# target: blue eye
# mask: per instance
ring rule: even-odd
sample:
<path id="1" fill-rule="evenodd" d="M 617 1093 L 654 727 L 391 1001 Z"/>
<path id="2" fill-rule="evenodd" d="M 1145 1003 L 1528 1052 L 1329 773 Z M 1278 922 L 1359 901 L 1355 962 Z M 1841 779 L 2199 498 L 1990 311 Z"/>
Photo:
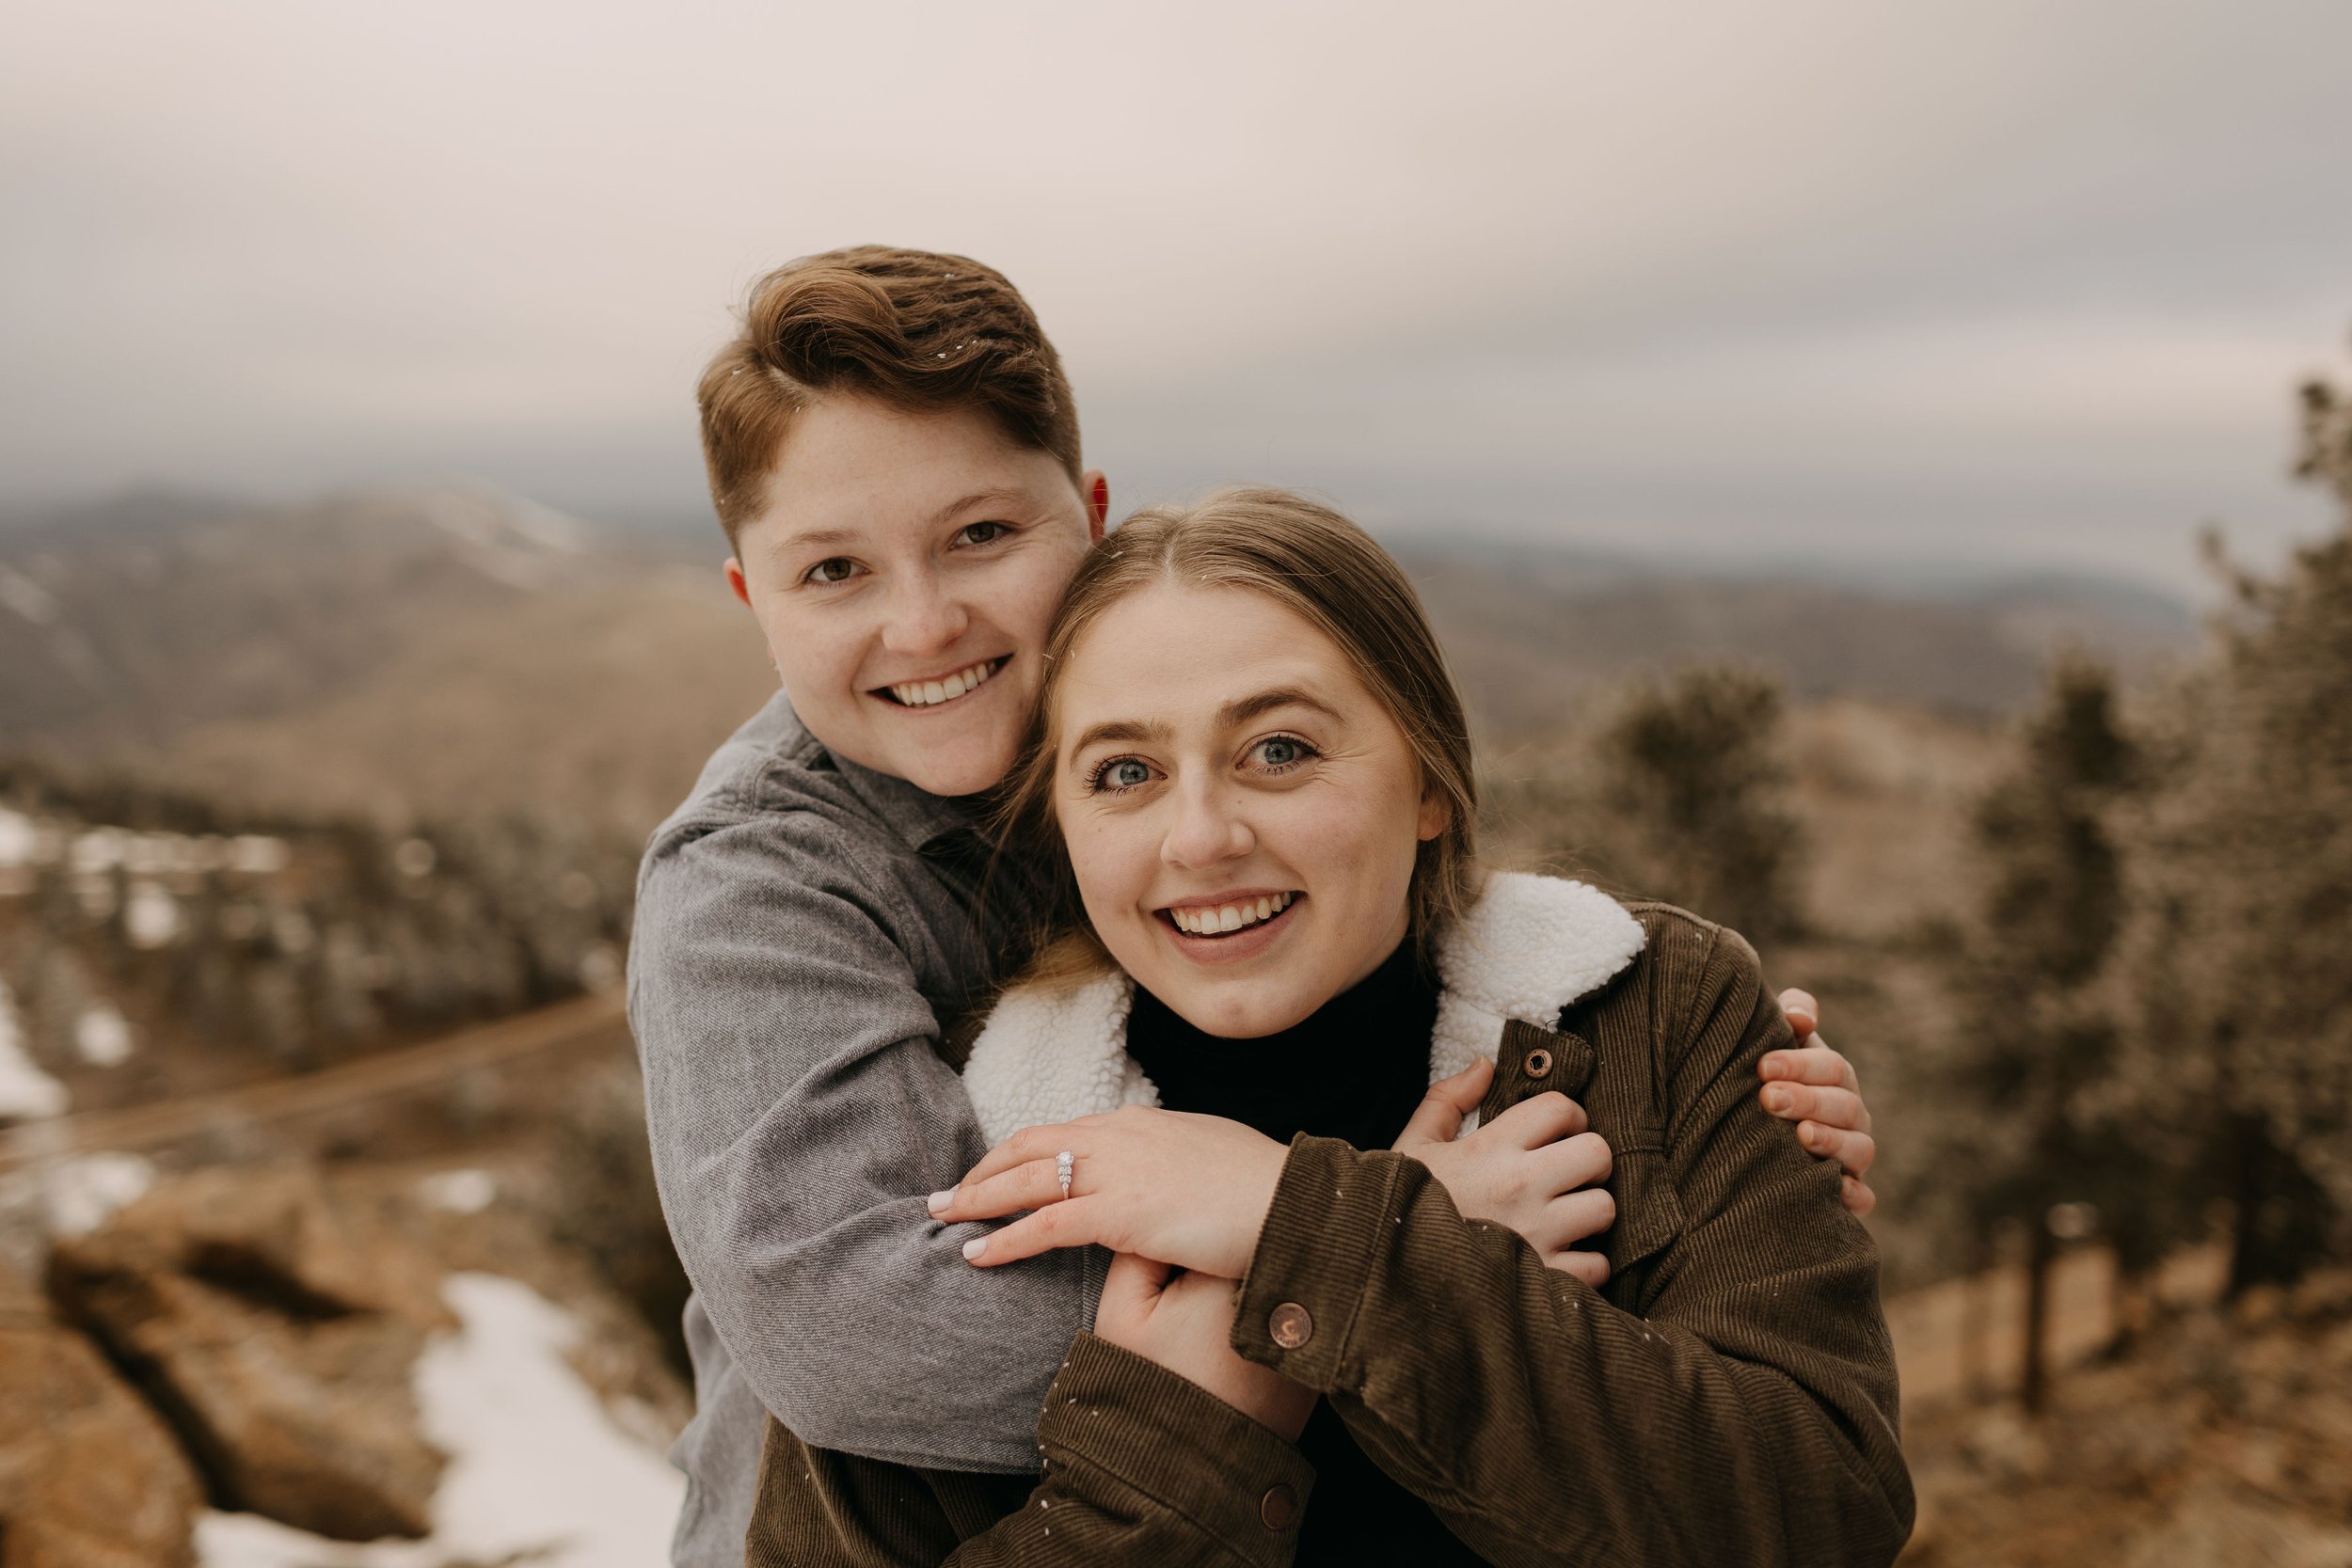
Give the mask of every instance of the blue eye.
<path id="1" fill-rule="evenodd" d="M 1132 757 L 1111 759 L 1098 766 L 1089 778 L 1090 787 L 1098 792 L 1122 792 L 1136 788 L 1150 782 L 1152 771 L 1147 764 Z"/>
<path id="2" fill-rule="evenodd" d="M 1276 736 L 1258 742 L 1253 749 L 1262 766 L 1271 772 L 1283 772 L 1298 766 L 1319 754 L 1310 743 L 1295 736 Z"/>

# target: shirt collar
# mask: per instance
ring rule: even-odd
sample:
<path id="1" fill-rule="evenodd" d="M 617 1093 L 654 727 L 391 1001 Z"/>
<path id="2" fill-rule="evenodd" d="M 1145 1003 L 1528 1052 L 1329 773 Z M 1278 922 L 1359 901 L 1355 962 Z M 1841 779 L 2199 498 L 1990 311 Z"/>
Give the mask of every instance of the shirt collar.
<path id="1" fill-rule="evenodd" d="M 825 749 L 825 754 L 854 793 L 914 850 L 921 851 L 960 832 L 980 830 L 983 811 L 977 798 L 934 796 L 903 779 L 873 770 Z"/>

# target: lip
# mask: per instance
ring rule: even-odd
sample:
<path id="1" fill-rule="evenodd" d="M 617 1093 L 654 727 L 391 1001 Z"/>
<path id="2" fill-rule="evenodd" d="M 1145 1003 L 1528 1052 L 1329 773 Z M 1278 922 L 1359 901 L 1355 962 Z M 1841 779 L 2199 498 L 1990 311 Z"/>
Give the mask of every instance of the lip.
<path id="1" fill-rule="evenodd" d="M 1241 962 L 1261 955 L 1280 940 L 1295 913 L 1310 900 L 1305 893 L 1291 889 L 1267 888 L 1226 893 L 1213 897 L 1180 900 L 1153 911 L 1152 922 L 1180 954 L 1191 961 L 1208 966 Z M 1209 907 L 1239 902 L 1245 897 L 1271 896 L 1279 893 L 1292 894 L 1290 905 L 1267 918 L 1232 933 L 1215 936 L 1195 936 L 1176 927 L 1166 911 L 1171 909 Z"/>
<path id="2" fill-rule="evenodd" d="M 994 685 L 1011 660 L 1011 653 L 979 659 L 968 659 L 942 673 L 884 683 L 865 689 L 866 696 L 901 714 L 920 716 L 958 709 L 980 690 Z M 891 686 L 922 684 L 940 681 L 977 664 L 993 665 L 992 673 L 979 686 L 969 689 L 956 697 L 938 703 L 913 706 L 898 701 L 890 689 Z"/>

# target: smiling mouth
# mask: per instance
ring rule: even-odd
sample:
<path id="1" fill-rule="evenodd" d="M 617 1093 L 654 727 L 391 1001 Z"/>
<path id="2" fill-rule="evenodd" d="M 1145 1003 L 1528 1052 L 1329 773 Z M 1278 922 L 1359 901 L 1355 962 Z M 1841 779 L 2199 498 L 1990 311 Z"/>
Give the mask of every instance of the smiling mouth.
<path id="1" fill-rule="evenodd" d="M 1162 909 L 1156 911 L 1157 917 L 1185 936 L 1205 940 L 1216 940 L 1253 930 L 1276 921 L 1305 895 L 1299 892 L 1286 892 L 1220 904 Z"/>
<path id="2" fill-rule="evenodd" d="M 873 689 L 872 695 L 911 709 L 935 707 L 960 699 L 990 679 L 1009 662 L 1009 656 L 977 663 L 937 679 L 904 682 Z"/>

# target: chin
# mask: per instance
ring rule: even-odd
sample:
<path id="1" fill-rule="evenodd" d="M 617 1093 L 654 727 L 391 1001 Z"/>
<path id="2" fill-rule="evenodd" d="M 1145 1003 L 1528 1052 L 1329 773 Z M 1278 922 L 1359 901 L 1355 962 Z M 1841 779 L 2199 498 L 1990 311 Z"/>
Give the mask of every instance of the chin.
<path id="1" fill-rule="evenodd" d="M 1277 1034 L 1302 1022 L 1315 1011 L 1314 1006 L 1301 1006 L 1292 1000 L 1269 998 L 1220 998 L 1200 997 L 1198 1006 L 1186 1006 L 1175 999 L 1163 997 L 1168 1006 L 1203 1033 L 1229 1039 L 1258 1038 Z"/>
<path id="2" fill-rule="evenodd" d="M 1011 755 L 982 754 L 964 758 L 926 757 L 913 760 L 898 774 L 930 794 L 951 797 L 967 796 L 989 790 L 1002 781 L 1013 763 Z"/>

